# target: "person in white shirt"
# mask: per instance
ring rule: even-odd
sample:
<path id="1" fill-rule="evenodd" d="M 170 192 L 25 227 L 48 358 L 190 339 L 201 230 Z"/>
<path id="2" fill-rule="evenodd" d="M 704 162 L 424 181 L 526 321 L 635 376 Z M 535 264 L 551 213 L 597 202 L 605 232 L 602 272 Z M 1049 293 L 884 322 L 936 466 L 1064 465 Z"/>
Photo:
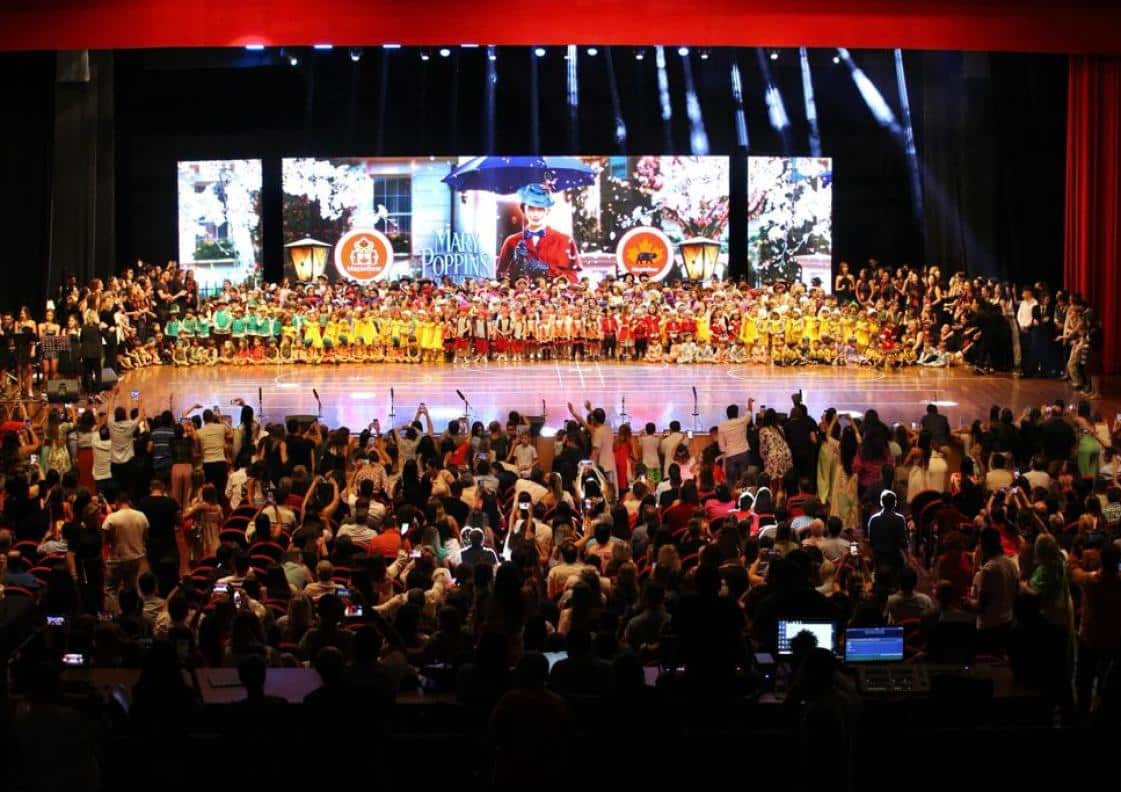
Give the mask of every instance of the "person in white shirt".
<path id="1" fill-rule="evenodd" d="M 1014 481 L 1014 477 L 1011 471 L 1006 469 L 1006 456 L 1000 452 L 992 455 L 991 469 L 987 472 L 985 479 L 985 487 L 988 492 L 995 492 L 1010 487 Z"/>
<path id="2" fill-rule="evenodd" d="M 519 476 L 525 478 L 529 476 L 538 458 L 537 452 L 528 434 L 519 434 L 517 443 L 511 450 L 509 459 L 514 463 Z"/>
<path id="3" fill-rule="evenodd" d="M 93 451 L 93 462 L 92 475 L 98 492 L 103 493 L 108 500 L 113 500 L 117 486 L 113 479 L 111 467 L 111 455 L 112 445 L 110 431 L 107 426 L 103 426 L 92 434 L 91 446 Z"/>
<path id="4" fill-rule="evenodd" d="M 656 485 L 662 479 L 662 465 L 659 453 L 660 438 L 656 435 L 656 426 L 652 421 L 645 425 L 644 434 L 639 437 L 639 446 L 642 463 L 646 469 L 647 475 L 652 483 Z"/>
<path id="5" fill-rule="evenodd" d="M 226 487 L 224 492 L 228 503 L 231 510 L 237 509 L 241 504 L 243 498 L 245 486 L 248 480 L 248 472 L 246 467 L 236 469 L 228 475 Z"/>
<path id="6" fill-rule="evenodd" d="M 750 423 L 755 399 L 751 398 L 747 403 L 745 415 L 741 416 L 739 406 L 734 404 L 727 407 L 726 412 L 727 420 L 718 425 L 718 446 L 722 454 L 726 479 L 730 486 L 736 486 L 742 473 L 747 469 L 749 457 L 749 445 L 747 437 L 747 428 Z"/>
<path id="7" fill-rule="evenodd" d="M 1037 304 L 1033 290 L 1028 288 L 1023 290 L 1022 297 L 1017 309 L 1016 318 L 1019 329 L 1019 340 L 1021 351 L 1022 372 L 1024 376 L 1032 376 L 1035 372 L 1038 355 L 1042 350 L 1031 350 L 1031 328 L 1034 323 L 1033 312 Z"/>
<path id="8" fill-rule="evenodd" d="M 677 449 L 686 438 L 685 434 L 681 432 L 681 427 L 679 422 L 675 420 L 670 423 L 669 432 L 661 441 L 659 447 L 659 452 L 662 460 L 661 466 L 663 478 L 668 475 L 669 466 L 674 462 L 674 457 Z"/>
<path id="9" fill-rule="evenodd" d="M 132 494 L 135 478 L 133 459 L 135 455 L 133 444 L 138 426 L 144 419 L 143 406 L 138 393 L 136 417 L 130 418 L 124 406 L 113 407 L 113 420 L 108 424 L 111 444 L 110 459 L 112 476 L 118 486 Z M 116 399 L 116 390 L 112 398 Z"/>
<path id="10" fill-rule="evenodd" d="M 214 484 L 217 490 L 225 493 L 229 474 L 227 460 L 227 451 L 232 441 L 232 432 L 229 427 L 222 423 L 212 410 L 208 409 L 203 412 L 203 425 L 196 433 L 201 450 L 203 470 L 208 483 Z"/>
<path id="11" fill-rule="evenodd" d="M 1046 460 L 1041 457 L 1037 457 L 1032 459 L 1032 469 L 1026 472 L 1024 476 L 1033 490 L 1037 488 L 1049 489 L 1052 482 L 1052 478 L 1046 470 L 1047 465 Z"/>
<path id="12" fill-rule="evenodd" d="M 606 424 L 606 412 L 601 408 L 591 409 L 590 402 L 585 402 L 585 407 L 591 411 L 587 421 L 577 413 L 571 403 L 568 405 L 571 415 L 585 428 L 591 433 L 591 441 L 592 445 L 591 458 L 603 473 L 605 479 L 614 485 L 616 481 L 616 469 L 613 444 L 613 436 L 610 429 Z"/>

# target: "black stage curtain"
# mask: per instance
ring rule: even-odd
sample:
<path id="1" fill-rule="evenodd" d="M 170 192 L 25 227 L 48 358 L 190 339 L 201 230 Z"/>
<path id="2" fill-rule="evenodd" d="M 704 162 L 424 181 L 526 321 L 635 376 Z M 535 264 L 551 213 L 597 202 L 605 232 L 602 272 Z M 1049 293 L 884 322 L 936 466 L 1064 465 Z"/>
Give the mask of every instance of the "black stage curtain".
<path id="1" fill-rule="evenodd" d="M 922 54 L 922 121 L 916 125 L 923 180 L 925 261 L 942 265 L 944 271 L 962 270 L 1024 283 L 1045 280 L 1057 285 L 1062 257 L 1064 184 L 1066 56 L 934 52 Z"/>
<path id="2" fill-rule="evenodd" d="M 5 286 L 0 291 L 0 310 L 13 311 L 22 303 L 37 309 L 43 298 L 45 264 L 48 246 L 48 198 L 51 168 L 53 91 L 55 57 L 53 53 L 0 54 L 0 86 L 4 99 L 0 104 L 0 197 L 0 216 L 3 220 L 5 241 L 1 274 Z"/>
<path id="3" fill-rule="evenodd" d="M 50 244 L 45 280 L 46 294 L 53 295 L 69 275 L 76 275 L 83 284 L 95 277 L 106 277 L 116 271 L 115 246 L 114 80 L 112 52 L 90 53 L 79 51 L 58 53 L 57 77 L 54 94 L 54 140 L 50 197 Z"/>

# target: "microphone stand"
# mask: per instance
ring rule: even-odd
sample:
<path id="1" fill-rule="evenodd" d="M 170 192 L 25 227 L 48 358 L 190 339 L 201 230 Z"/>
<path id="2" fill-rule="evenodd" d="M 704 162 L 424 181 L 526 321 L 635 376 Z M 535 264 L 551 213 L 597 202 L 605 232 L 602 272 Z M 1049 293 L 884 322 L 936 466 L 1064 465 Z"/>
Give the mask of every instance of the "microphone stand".
<path id="1" fill-rule="evenodd" d="M 320 398 L 318 393 L 316 389 L 312 387 L 312 392 L 315 399 L 317 403 L 317 420 L 322 419 L 322 407 Z"/>
<path id="2" fill-rule="evenodd" d="M 461 391 L 457 389 L 456 392 L 459 397 L 463 401 L 464 405 L 464 416 L 470 426 L 471 420 L 470 406 L 468 400 Z"/>
<path id="3" fill-rule="evenodd" d="M 264 420 L 263 405 L 263 396 L 262 389 L 260 386 L 258 389 L 258 419 L 259 423 L 263 426 L 265 422 Z"/>
<path id="4" fill-rule="evenodd" d="M 699 420 L 698 397 L 696 388 L 694 385 L 692 388 L 694 404 L 694 407 L 692 415 L 693 421 L 693 429 L 695 433 L 699 431 Z"/>
<path id="5" fill-rule="evenodd" d="M 627 423 L 629 417 L 626 409 L 626 405 L 625 394 L 621 398 L 621 411 L 619 414 L 620 424 Z"/>

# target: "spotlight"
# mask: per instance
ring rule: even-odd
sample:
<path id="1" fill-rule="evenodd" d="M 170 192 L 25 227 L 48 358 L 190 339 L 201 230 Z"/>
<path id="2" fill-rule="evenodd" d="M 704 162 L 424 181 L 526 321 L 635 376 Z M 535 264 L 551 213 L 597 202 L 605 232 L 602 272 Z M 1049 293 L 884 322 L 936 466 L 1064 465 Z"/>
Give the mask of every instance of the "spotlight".
<path id="1" fill-rule="evenodd" d="M 333 45 L 329 43 L 318 43 L 313 45 L 313 50 L 324 51 L 328 51 L 333 49 Z"/>
<path id="2" fill-rule="evenodd" d="M 460 45 L 463 48 L 478 48 L 480 44 L 472 43 L 465 43 Z"/>
<path id="3" fill-rule="evenodd" d="M 842 59 L 838 56 L 834 56 L 832 59 L 833 64 L 840 64 L 841 60 Z"/>
<path id="4" fill-rule="evenodd" d="M 430 58 L 430 53 L 428 49 L 422 48 L 419 52 L 419 56 L 421 60 L 427 62 Z"/>
<path id="5" fill-rule="evenodd" d="M 446 47 L 439 49 L 439 55 L 444 58 L 449 57 L 451 53 L 450 49 Z"/>
<path id="6" fill-rule="evenodd" d="M 598 53 L 598 49 L 595 47 L 589 47 L 586 51 L 587 56 L 595 57 Z"/>
<path id="7" fill-rule="evenodd" d="M 497 53 L 493 46 L 488 46 L 488 54 L 487 56 L 489 61 L 493 62 L 497 60 Z"/>
<path id="8" fill-rule="evenodd" d="M 684 46 L 680 46 L 677 51 L 680 57 L 685 57 L 689 55 L 689 48 Z"/>
<path id="9" fill-rule="evenodd" d="M 543 47 L 537 47 L 533 50 L 536 57 L 541 58 L 546 55 L 546 49 Z"/>
<path id="10" fill-rule="evenodd" d="M 771 51 L 770 55 L 769 56 L 771 61 L 777 61 L 779 57 L 779 55 L 778 51 Z"/>
<path id="11" fill-rule="evenodd" d="M 362 56 L 363 52 L 362 48 L 357 48 L 353 47 L 349 49 L 349 56 L 351 61 L 356 63 L 360 61 Z"/>
<path id="12" fill-rule="evenodd" d="M 708 60 L 710 56 L 710 50 L 707 48 L 705 48 L 700 50 L 699 56 L 701 60 Z"/>
<path id="13" fill-rule="evenodd" d="M 399 49 L 403 46 L 398 43 L 387 43 L 382 45 L 383 49 Z"/>
<path id="14" fill-rule="evenodd" d="M 256 43 L 244 45 L 247 51 L 262 51 L 266 48 L 264 44 Z"/>
<path id="15" fill-rule="evenodd" d="M 295 67 L 299 65 L 299 60 L 297 56 L 293 55 L 289 56 L 289 66 Z"/>
<path id="16" fill-rule="evenodd" d="M 634 56 L 635 60 L 642 61 L 645 57 L 645 49 L 637 46 L 634 50 Z"/>

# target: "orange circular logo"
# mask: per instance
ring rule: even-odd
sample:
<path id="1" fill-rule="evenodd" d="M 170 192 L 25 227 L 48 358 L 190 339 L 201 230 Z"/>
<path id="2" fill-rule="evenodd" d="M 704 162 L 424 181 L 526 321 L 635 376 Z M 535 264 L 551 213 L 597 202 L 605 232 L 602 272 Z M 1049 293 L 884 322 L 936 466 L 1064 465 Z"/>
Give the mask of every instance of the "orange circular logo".
<path id="1" fill-rule="evenodd" d="M 335 246 L 334 259 L 336 271 L 345 278 L 365 283 L 385 276 L 393 263 L 393 250 L 390 240 L 382 233 L 375 229 L 353 229 L 345 234 Z"/>
<path id="2" fill-rule="evenodd" d="M 667 275 L 673 264 L 673 246 L 671 241 L 659 228 L 640 226 L 629 230 L 619 240 L 616 250 L 617 263 L 620 273 L 638 276 L 646 276 L 653 280 L 660 280 Z"/>

